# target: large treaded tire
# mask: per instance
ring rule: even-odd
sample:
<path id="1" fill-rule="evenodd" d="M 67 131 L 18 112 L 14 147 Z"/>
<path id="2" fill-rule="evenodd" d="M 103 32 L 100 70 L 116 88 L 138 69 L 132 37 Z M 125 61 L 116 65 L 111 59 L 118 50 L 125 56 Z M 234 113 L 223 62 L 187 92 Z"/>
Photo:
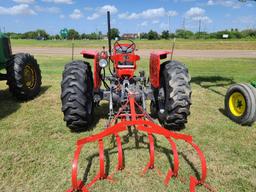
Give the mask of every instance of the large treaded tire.
<path id="1" fill-rule="evenodd" d="M 164 94 L 165 98 L 164 103 L 164 114 L 161 114 L 158 106 L 158 117 L 161 124 L 166 128 L 172 130 L 179 130 L 184 128 L 187 122 L 187 118 L 190 114 L 191 96 L 190 75 L 189 75 L 187 67 L 183 64 L 177 61 L 167 61 L 161 65 L 161 86 L 164 90 Z"/>
<path id="2" fill-rule="evenodd" d="M 226 114 L 230 119 L 239 124 L 243 125 L 247 125 L 249 126 L 253 124 L 256 120 L 256 90 L 252 85 L 244 83 L 240 83 L 242 84 L 235 84 L 229 87 L 225 96 L 225 110 Z M 233 113 L 231 107 L 232 104 L 230 100 L 233 97 L 231 96 L 237 93 L 239 93 L 242 98 L 245 102 L 245 107 L 244 111 L 240 111 L 241 114 L 235 114 L 234 110 L 233 108 Z M 242 101 L 241 106 L 243 103 Z"/>
<path id="3" fill-rule="evenodd" d="M 66 64 L 63 74 L 63 78 L 61 84 L 61 91 L 62 111 L 64 115 L 64 120 L 70 129 L 75 132 L 86 130 L 88 130 L 89 126 L 92 124 L 93 120 L 94 107 L 93 106 L 93 80 L 91 68 L 90 64 L 82 61 L 73 61 L 70 63 Z"/>
<path id="4" fill-rule="evenodd" d="M 41 72 L 38 64 L 36 59 L 31 55 L 26 53 L 20 53 L 13 55 L 11 59 L 8 61 L 6 69 L 7 71 L 7 83 L 9 87 L 10 92 L 18 99 L 21 100 L 28 100 L 32 99 L 38 95 L 41 89 Z M 25 68 L 28 68 L 27 67 L 31 70 L 31 74 L 33 74 L 33 79 L 31 84 L 29 88 L 26 83 L 25 72 Z"/>

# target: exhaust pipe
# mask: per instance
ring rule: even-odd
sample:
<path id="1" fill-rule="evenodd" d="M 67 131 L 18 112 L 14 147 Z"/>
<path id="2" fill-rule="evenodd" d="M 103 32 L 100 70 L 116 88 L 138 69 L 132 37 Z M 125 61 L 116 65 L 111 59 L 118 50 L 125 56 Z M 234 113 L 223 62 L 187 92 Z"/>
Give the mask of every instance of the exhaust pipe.
<path id="1" fill-rule="evenodd" d="M 107 11 L 107 16 L 108 30 L 108 38 L 109 52 L 110 57 L 111 55 L 111 50 L 112 52 L 111 43 L 111 32 L 110 17 L 110 11 Z"/>

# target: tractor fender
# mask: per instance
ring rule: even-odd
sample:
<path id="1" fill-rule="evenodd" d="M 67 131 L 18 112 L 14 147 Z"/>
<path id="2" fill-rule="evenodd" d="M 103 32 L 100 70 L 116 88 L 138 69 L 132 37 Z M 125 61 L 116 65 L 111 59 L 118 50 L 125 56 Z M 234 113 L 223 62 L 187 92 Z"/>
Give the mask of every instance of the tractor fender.
<path id="1" fill-rule="evenodd" d="M 94 83 L 94 92 L 100 91 L 99 90 L 101 85 L 101 81 L 100 74 L 101 69 L 99 65 L 99 52 L 92 50 L 82 50 L 81 53 L 82 54 L 84 58 L 88 59 L 92 59 L 94 60 L 93 65 L 94 66 L 93 68 L 94 70 L 93 69 Z"/>
<path id="2" fill-rule="evenodd" d="M 150 55 L 150 81 L 151 85 L 155 88 L 159 88 L 160 86 L 160 63 L 162 59 L 166 59 L 168 54 L 172 54 L 172 52 L 168 51 L 158 51 L 156 52 L 152 52 Z"/>

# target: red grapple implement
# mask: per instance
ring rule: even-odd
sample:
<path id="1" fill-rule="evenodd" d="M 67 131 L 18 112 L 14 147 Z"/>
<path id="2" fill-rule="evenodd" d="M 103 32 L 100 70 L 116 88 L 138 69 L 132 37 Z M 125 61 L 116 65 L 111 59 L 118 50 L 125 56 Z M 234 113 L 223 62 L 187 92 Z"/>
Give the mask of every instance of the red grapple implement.
<path id="1" fill-rule="evenodd" d="M 72 167 L 72 187 L 67 192 L 81 191 L 88 192 L 90 188 L 96 181 L 104 179 L 111 179 L 112 176 L 107 175 L 105 168 L 104 145 L 103 140 L 107 137 L 112 137 L 116 142 L 118 152 L 118 161 L 117 170 L 122 170 L 124 166 L 123 150 L 120 133 L 133 128 L 136 131 L 141 132 L 148 137 L 149 151 L 149 162 L 143 170 L 144 175 L 150 169 L 155 169 L 155 141 L 154 136 L 159 135 L 167 139 L 171 147 L 173 154 L 173 164 L 167 172 L 164 181 L 167 186 L 172 177 L 177 177 L 179 168 L 179 159 L 176 145 L 174 140 L 182 140 L 191 145 L 195 150 L 198 155 L 201 162 L 201 178 L 190 176 L 190 191 L 193 192 L 198 185 L 202 185 L 208 188 L 205 182 L 207 172 L 206 161 L 202 152 L 194 142 L 191 136 L 172 131 L 183 127 L 187 121 L 187 117 L 190 113 L 191 97 L 190 77 L 185 65 L 177 61 L 167 60 L 161 64 L 161 60 L 166 58 L 172 52 L 166 51 L 160 51 L 151 53 L 150 58 L 150 74 L 148 83 L 144 72 L 140 72 L 139 76 L 134 75 L 137 67 L 136 62 L 141 58 L 135 54 L 136 46 L 134 42 L 130 40 L 124 44 L 119 41 L 115 42 L 113 50 L 111 49 L 110 28 L 110 16 L 108 13 L 109 43 L 109 52 L 105 51 L 105 47 L 101 52 L 85 50 L 81 52 L 84 58 L 93 59 L 94 70 L 92 74 L 90 63 L 82 61 L 74 61 L 66 65 L 63 75 L 61 100 L 62 98 L 62 109 L 67 126 L 73 131 L 79 131 L 82 129 L 87 129 L 91 125 L 95 107 L 99 106 L 100 100 L 107 100 L 109 104 L 109 120 L 105 130 L 97 134 L 81 139 L 77 141 L 77 148 L 75 152 Z M 99 172 L 89 184 L 78 179 L 78 162 L 81 151 L 84 145 L 92 142 L 97 142 L 99 151 Z M 151 117 L 146 111 L 146 99 L 151 101 L 150 107 L 151 113 Z M 160 122 L 161 126 L 153 122 L 153 118 L 158 118 Z M 110 74 L 108 77 L 104 72 L 108 65 Z M 114 68 L 111 70 L 110 65 L 112 61 Z M 101 89 L 101 85 L 105 86 L 105 90 Z M 107 79 L 110 83 L 106 84 Z"/>
<path id="2" fill-rule="evenodd" d="M 118 112 L 110 122 L 107 128 L 103 131 L 101 133 L 84 138 L 77 141 L 77 149 L 76 149 L 72 166 L 72 188 L 66 192 L 70 192 L 79 191 L 88 192 L 90 187 L 97 181 L 103 179 L 111 179 L 111 177 L 106 175 L 105 170 L 104 153 L 104 149 L 103 138 L 110 136 L 115 136 L 116 142 L 118 149 L 118 161 L 117 170 L 121 170 L 124 168 L 123 155 L 123 151 L 119 134 L 120 133 L 127 130 L 129 127 L 133 127 L 139 131 L 147 133 L 149 142 L 150 154 L 149 162 L 143 170 L 144 175 L 148 169 L 155 169 L 154 162 L 155 159 L 154 154 L 155 152 L 153 134 L 164 136 L 170 144 L 173 152 L 173 164 L 173 168 L 170 168 L 167 173 L 164 182 L 165 185 L 167 185 L 172 177 L 177 177 L 179 168 L 179 159 L 176 145 L 173 140 L 183 140 L 194 148 L 198 155 L 200 159 L 201 163 L 201 177 L 202 178 L 198 179 L 193 176 L 190 177 L 190 190 L 191 192 L 195 191 L 195 187 L 198 185 L 204 185 L 207 173 L 206 161 L 204 155 L 200 149 L 193 141 L 192 136 L 187 135 L 169 131 L 158 125 L 153 122 L 151 118 L 147 113 L 135 100 L 136 94 L 132 92 L 128 92 L 128 101 L 122 106 Z M 98 173 L 92 181 L 88 184 L 84 184 L 82 180 L 78 180 L 77 176 L 78 174 L 78 162 L 79 156 L 84 145 L 91 142 L 98 142 L 99 152 L 99 159 L 100 169 Z M 127 113 L 127 109 L 129 109 L 129 113 Z M 135 111 L 139 111 L 138 113 Z M 120 121 L 117 123 L 115 122 Z"/>

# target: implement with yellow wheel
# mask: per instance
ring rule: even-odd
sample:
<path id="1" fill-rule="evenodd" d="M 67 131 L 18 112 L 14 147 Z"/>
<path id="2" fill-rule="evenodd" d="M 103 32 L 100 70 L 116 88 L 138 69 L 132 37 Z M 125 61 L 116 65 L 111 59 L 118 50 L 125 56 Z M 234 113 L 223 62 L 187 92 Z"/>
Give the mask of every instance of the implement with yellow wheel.
<path id="1" fill-rule="evenodd" d="M 240 83 L 242 84 L 235 84 L 230 87 L 227 91 L 225 98 L 225 110 L 228 117 L 235 122 L 242 125 L 252 125 L 256 120 L 256 88 L 255 83 L 250 84 L 244 83 Z"/>
<path id="2" fill-rule="evenodd" d="M 10 91 L 17 99 L 22 100 L 30 100 L 36 97 L 39 93 L 41 89 L 41 71 L 36 59 L 31 55 L 27 53 L 22 53 L 12 54 L 12 51 L 9 37 L 6 35 L 0 32 L 0 69 L 7 72 L 4 74 L 0 73 L 0 81 L 7 81 L 8 86 Z"/>

